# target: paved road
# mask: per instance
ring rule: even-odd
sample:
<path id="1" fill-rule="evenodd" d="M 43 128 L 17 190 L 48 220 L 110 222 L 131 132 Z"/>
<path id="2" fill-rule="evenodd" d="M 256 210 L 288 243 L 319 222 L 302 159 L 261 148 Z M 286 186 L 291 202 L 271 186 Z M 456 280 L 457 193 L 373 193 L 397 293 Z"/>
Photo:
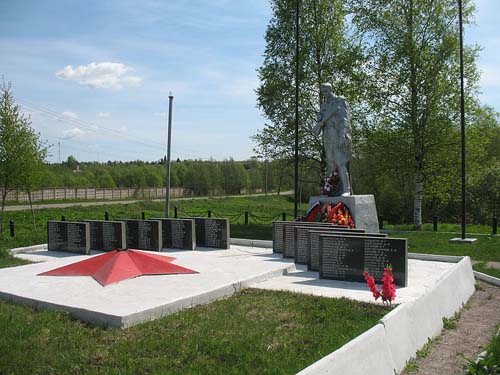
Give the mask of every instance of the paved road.
<path id="1" fill-rule="evenodd" d="M 145 201 L 145 199 L 140 200 L 120 200 L 122 201 L 113 200 L 94 202 L 78 202 L 64 203 L 42 204 L 34 204 L 32 208 L 36 209 L 59 208 L 75 207 L 80 206 L 99 206 L 106 205 L 129 204 Z M 13 206 L 5 206 L 5 211 L 13 211 L 30 210 L 30 205 L 15 205 Z M 212 199 L 221 199 L 231 197 L 248 197 L 265 196 L 265 194 L 247 194 L 243 195 L 225 196 L 221 196 L 209 197 Z M 199 200 L 208 199 L 208 197 L 205 196 L 201 197 L 192 197 L 172 198 L 172 201 L 193 200 Z M 289 195 L 293 193 L 292 191 L 288 191 L 284 192 L 281 192 L 280 195 Z M 166 199 L 153 199 L 152 201 L 164 202 Z M 275 195 L 278 193 L 268 193 L 268 195 Z"/>

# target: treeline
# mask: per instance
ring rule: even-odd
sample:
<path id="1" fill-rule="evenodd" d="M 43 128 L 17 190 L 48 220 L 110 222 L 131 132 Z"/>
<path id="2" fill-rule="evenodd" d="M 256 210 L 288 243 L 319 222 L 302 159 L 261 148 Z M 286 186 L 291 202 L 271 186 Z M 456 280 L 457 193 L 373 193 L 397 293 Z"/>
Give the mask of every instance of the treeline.
<path id="1" fill-rule="evenodd" d="M 269 162 L 252 159 L 245 161 L 235 161 L 231 159 L 226 161 L 204 160 L 179 160 L 171 162 L 171 187 L 182 187 L 191 190 L 194 195 L 229 194 L 238 194 L 245 191 L 278 191 L 285 189 L 290 189 L 293 185 L 293 173 L 287 161 L 275 160 Z M 71 155 L 67 160 L 59 164 L 47 165 L 46 172 L 40 185 L 46 187 L 79 187 L 124 188 L 164 187 L 166 179 L 166 168 L 165 161 L 151 162 L 135 161 L 131 162 L 111 161 L 106 163 L 88 162 L 79 162 Z"/>

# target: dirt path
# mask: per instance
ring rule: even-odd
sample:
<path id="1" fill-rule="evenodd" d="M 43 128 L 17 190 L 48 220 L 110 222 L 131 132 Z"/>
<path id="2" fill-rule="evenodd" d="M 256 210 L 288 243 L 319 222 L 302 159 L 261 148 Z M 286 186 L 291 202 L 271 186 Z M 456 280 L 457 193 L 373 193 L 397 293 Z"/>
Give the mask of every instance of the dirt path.
<path id="1" fill-rule="evenodd" d="M 416 368 L 402 372 L 404 375 L 453 375 L 460 374 L 466 358 L 476 358 L 480 354 L 496 332 L 496 327 L 500 322 L 500 288 L 484 283 L 477 283 L 478 287 L 466 306 L 461 310 L 460 317 L 456 324 L 456 328 L 444 329 L 439 337 L 434 339 L 427 350 L 422 350 L 416 361 Z"/>

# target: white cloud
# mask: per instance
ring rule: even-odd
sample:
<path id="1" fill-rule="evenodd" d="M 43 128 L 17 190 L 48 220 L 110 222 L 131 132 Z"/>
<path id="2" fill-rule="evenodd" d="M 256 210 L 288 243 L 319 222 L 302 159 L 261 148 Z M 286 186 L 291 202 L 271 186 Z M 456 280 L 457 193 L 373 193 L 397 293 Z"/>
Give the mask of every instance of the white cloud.
<path id="1" fill-rule="evenodd" d="M 97 112 L 97 117 L 102 118 L 107 118 L 111 116 L 111 113 L 107 112 L 99 112 L 98 114 Z"/>
<path id="2" fill-rule="evenodd" d="M 79 128 L 76 127 L 68 130 L 66 130 L 64 131 L 62 137 L 64 139 L 68 139 L 77 138 L 82 136 L 86 134 L 86 131 L 82 130 Z"/>
<path id="3" fill-rule="evenodd" d="M 154 113 L 153 115 L 158 117 L 165 118 L 166 118 L 167 114 L 166 112 L 156 112 L 158 113 Z"/>
<path id="4" fill-rule="evenodd" d="M 70 111 L 64 111 L 66 112 L 62 112 L 63 117 L 62 120 L 64 120 L 64 118 L 70 119 L 71 120 L 75 120 L 79 117 L 77 113 Z"/>
<path id="5" fill-rule="evenodd" d="M 70 64 L 56 73 L 56 76 L 62 79 L 77 81 L 79 84 L 95 88 L 109 88 L 120 89 L 126 86 L 138 86 L 143 80 L 141 77 L 128 75 L 133 69 L 121 63 L 105 62 L 95 63 L 97 62 L 92 62 L 87 65 L 81 65 L 74 68 Z"/>

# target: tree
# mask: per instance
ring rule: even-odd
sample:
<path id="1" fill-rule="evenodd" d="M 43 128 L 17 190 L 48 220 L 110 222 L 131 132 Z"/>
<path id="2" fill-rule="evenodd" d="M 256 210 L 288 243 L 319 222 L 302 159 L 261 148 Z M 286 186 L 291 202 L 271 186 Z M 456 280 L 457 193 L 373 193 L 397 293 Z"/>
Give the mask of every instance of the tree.
<path id="1" fill-rule="evenodd" d="M 41 141 L 39 134 L 35 132 L 31 125 L 30 118 L 25 116 L 21 113 L 20 108 L 15 103 L 10 84 L 3 82 L 1 87 L 0 108 L 0 179 L 3 190 L 2 193 L 2 206 L 0 216 L 0 222 L 2 232 L 3 230 L 3 217 L 6 198 L 9 191 L 18 188 L 25 188 L 29 193 L 31 199 L 31 189 L 37 185 L 41 178 L 41 172 L 44 167 L 44 161 L 47 154 L 47 149 Z"/>
<path id="2" fill-rule="evenodd" d="M 316 169 L 313 174 L 315 179 L 323 173 L 326 165 L 321 139 L 310 132 L 315 123 L 322 100 L 320 96 L 320 85 L 325 82 L 331 83 L 335 92 L 347 97 L 354 111 L 360 110 L 358 104 L 362 95 L 360 91 L 362 76 L 361 61 L 362 57 L 360 47 L 352 37 L 347 38 L 348 29 L 345 20 L 344 2 L 339 0 L 300 0 L 300 29 L 301 41 L 299 61 L 300 91 L 299 114 L 299 150 L 302 158 L 316 161 Z M 269 121 L 261 131 L 252 138 L 257 144 L 255 152 L 265 159 L 291 159 L 294 151 L 295 62 L 296 64 L 294 31 L 295 27 L 295 2 L 286 0 L 272 0 L 273 15 L 266 32 L 266 48 L 264 54 L 264 62 L 258 71 L 261 83 L 257 90 L 258 106 Z"/>
<path id="3" fill-rule="evenodd" d="M 351 2 L 353 22 L 365 38 L 367 55 L 365 66 L 368 75 L 366 82 L 368 99 L 372 115 L 369 120 L 373 129 L 382 129 L 389 134 L 397 134 L 397 142 L 389 144 L 387 150 L 394 160 L 405 160 L 407 165 L 404 169 L 409 172 L 413 181 L 413 221 L 416 229 L 422 226 L 422 203 L 426 189 L 440 190 L 440 175 L 456 170 L 458 151 L 457 135 L 459 94 L 458 35 L 458 9 L 456 0 L 355 0 Z M 468 47 L 465 51 L 467 90 L 467 103 L 469 110 L 475 105 L 478 76 L 474 63 L 477 49 Z M 464 2 L 464 23 L 470 23 L 473 10 L 472 0 Z M 379 169 L 379 173 L 384 173 L 384 169 Z"/>

